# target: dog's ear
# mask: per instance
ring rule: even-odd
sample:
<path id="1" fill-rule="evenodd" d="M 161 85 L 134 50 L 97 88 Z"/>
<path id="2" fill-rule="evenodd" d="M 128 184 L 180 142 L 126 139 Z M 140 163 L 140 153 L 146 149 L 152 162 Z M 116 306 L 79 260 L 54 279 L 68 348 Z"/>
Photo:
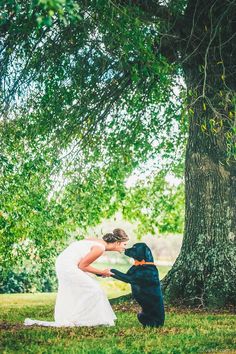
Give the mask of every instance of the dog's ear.
<path id="1" fill-rule="evenodd" d="M 145 255 L 145 247 L 144 249 L 145 244 L 143 243 L 137 243 L 133 245 L 132 250 L 133 258 L 140 261 L 144 259 Z"/>
<path id="2" fill-rule="evenodd" d="M 145 251 L 145 261 L 152 262 L 154 261 L 151 250 L 150 249 L 146 244 Z"/>

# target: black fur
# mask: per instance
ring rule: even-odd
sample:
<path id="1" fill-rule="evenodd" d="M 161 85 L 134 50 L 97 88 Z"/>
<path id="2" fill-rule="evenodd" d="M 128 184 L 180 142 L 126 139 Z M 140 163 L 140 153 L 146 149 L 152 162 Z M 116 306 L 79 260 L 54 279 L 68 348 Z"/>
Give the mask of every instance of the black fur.
<path id="1" fill-rule="evenodd" d="M 137 315 L 139 321 L 143 326 L 156 327 L 164 325 L 165 316 L 163 300 L 158 271 L 155 265 L 139 265 L 137 266 L 132 266 L 126 274 L 112 268 L 110 272 L 114 273 L 113 278 L 126 282 L 131 284 L 132 295 L 142 308 L 142 312 Z M 144 259 L 147 262 L 153 262 L 153 258 L 150 248 L 144 243 L 135 243 L 133 247 L 125 250 L 125 255 L 140 261 Z"/>

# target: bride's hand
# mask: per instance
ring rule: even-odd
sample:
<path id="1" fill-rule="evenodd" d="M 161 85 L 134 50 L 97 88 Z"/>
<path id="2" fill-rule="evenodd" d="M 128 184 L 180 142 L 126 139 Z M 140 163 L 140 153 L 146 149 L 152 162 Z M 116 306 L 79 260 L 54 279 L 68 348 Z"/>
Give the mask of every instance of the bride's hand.
<path id="1" fill-rule="evenodd" d="M 102 272 L 102 277 L 108 277 L 112 275 L 115 275 L 110 271 L 109 267 L 108 269 L 104 269 Z"/>

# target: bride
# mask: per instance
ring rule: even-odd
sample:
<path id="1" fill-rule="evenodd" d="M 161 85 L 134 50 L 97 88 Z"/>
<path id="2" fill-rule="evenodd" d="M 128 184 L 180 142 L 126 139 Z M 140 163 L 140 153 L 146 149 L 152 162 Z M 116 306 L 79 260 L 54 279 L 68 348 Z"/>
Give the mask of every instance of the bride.
<path id="1" fill-rule="evenodd" d="M 71 243 L 56 259 L 56 272 L 59 284 L 55 307 L 54 316 L 55 320 L 54 322 L 25 319 L 24 324 L 29 326 L 36 325 L 57 327 L 72 326 L 90 326 L 103 325 L 114 326 L 114 321 L 116 317 L 104 292 L 97 281 L 91 275 L 91 273 L 100 275 L 103 277 L 108 277 L 112 275 L 109 269 L 99 270 L 91 265 L 96 259 L 103 255 L 104 251 L 116 251 L 120 252 L 124 251 L 128 238 L 127 234 L 121 229 L 116 229 L 112 232 L 105 235 L 100 239 L 89 238 Z"/>

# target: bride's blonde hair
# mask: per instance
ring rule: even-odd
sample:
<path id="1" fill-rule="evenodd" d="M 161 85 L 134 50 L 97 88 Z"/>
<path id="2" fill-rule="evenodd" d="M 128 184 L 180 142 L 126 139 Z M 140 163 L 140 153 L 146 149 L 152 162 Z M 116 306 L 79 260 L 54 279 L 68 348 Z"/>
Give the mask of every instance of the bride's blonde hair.
<path id="1" fill-rule="evenodd" d="M 103 236 L 102 239 L 106 242 L 110 243 L 117 242 L 124 242 L 129 240 L 129 238 L 125 231 L 119 228 L 115 229 L 114 229 L 112 233 L 108 233 Z"/>

